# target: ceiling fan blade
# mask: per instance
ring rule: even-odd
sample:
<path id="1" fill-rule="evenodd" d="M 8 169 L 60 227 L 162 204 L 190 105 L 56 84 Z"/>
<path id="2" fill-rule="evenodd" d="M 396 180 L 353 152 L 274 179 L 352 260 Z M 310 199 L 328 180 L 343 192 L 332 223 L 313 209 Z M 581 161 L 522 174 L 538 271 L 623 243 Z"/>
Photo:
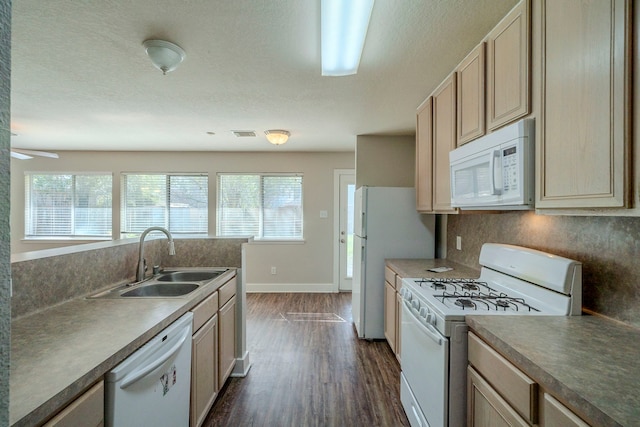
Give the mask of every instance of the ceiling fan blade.
<path id="1" fill-rule="evenodd" d="M 18 153 L 29 156 L 37 156 L 51 158 L 59 158 L 59 155 L 55 153 L 50 152 L 33 150 L 29 150 L 13 148 L 11 152 Z"/>
<path id="2" fill-rule="evenodd" d="M 10 153 L 11 157 L 22 160 L 32 159 L 34 157 L 29 156 L 25 154 L 19 153 L 12 150 Z"/>

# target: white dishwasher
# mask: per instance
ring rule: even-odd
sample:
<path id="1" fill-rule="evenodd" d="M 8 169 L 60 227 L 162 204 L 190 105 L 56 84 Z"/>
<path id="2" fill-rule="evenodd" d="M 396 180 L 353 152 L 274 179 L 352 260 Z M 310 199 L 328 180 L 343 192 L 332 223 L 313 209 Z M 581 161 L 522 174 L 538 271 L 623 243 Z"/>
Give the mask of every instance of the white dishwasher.
<path id="1" fill-rule="evenodd" d="M 188 312 L 169 326 L 122 362 L 106 375 L 105 408 L 106 427 L 144 426 L 167 427 L 189 426 L 189 402 L 190 396 L 192 313 Z"/>

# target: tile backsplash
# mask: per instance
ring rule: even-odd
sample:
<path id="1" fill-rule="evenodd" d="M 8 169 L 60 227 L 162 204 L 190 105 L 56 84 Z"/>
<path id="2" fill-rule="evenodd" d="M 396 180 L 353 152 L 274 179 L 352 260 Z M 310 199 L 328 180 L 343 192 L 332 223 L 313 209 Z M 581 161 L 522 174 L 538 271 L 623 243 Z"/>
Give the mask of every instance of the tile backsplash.
<path id="1" fill-rule="evenodd" d="M 513 244 L 533 248 L 583 262 L 583 308 L 588 310 L 635 326 L 640 327 L 640 234 L 640 218 L 630 217 L 585 217 L 538 215 L 532 212 L 511 212 L 496 214 L 469 214 L 449 215 L 447 219 L 447 258 L 479 270 L 478 258 L 482 244 L 486 242 Z M 462 238 L 462 250 L 456 250 L 456 235 Z"/>

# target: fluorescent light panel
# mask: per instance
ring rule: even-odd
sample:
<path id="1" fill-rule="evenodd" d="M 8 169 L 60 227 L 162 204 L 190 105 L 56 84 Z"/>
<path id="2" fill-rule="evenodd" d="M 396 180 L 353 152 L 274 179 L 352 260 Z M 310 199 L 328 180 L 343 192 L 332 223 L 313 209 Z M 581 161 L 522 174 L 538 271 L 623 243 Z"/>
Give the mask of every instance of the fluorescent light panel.
<path id="1" fill-rule="evenodd" d="M 321 0 L 321 40 L 322 76 L 343 76 L 356 74 L 360 60 L 372 11 L 374 0 Z"/>

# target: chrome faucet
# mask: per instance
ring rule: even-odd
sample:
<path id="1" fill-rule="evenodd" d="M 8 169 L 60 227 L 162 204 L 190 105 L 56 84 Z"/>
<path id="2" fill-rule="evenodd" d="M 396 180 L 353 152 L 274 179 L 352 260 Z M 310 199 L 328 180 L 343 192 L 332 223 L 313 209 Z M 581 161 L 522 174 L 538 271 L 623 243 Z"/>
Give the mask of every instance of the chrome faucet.
<path id="1" fill-rule="evenodd" d="M 136 275 L 136 282 L 144 280 L 145 274 L 145 269 L 144 250 L 143 246 L 145 237 L 152 231 L 161 231 L 167 236 L 169 245 L 169 255 L 175 255 L 175 249 L 173 239 L 171 233 L 166 229 L 162 227 L 150 227 L 143 231 L 140 237 L 139 250 L 139 257 Z"/>

